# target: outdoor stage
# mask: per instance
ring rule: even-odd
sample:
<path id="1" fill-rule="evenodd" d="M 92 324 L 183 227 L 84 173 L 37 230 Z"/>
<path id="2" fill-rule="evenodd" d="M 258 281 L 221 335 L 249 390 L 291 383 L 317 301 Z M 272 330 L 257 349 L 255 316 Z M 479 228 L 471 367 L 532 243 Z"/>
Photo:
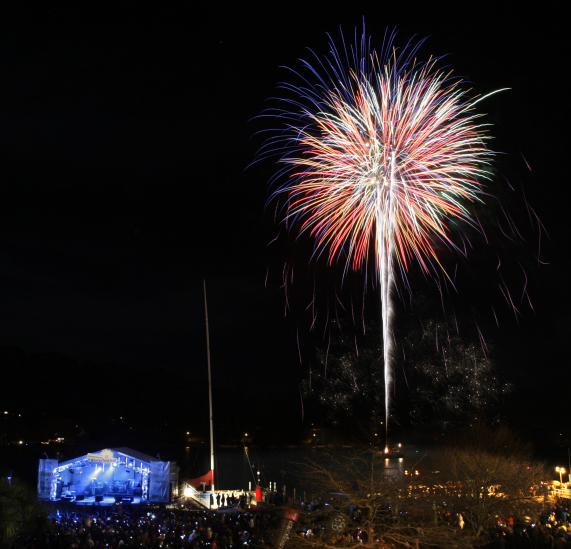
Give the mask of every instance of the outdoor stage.
<path id="1" fill-rule="evenodd" d="M 170 501 L 171 497 L 177 494 L 178 486 L 178 468 L 174 462 L 162 461 L 128 448 L 106 449 L 61 462 L 51 459 L 41 459 L 39 463 L 38 488 L 39 499 L 51 501 L 69 501 L 81 505 L 111 505 L 118 503 L 140 504 L 145 503 L 165 503 Z"/>

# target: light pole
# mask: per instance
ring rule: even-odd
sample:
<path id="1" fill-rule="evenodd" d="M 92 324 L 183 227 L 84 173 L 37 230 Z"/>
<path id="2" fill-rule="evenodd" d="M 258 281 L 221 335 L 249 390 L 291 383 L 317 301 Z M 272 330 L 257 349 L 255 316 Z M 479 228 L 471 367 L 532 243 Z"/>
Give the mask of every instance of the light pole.
<path id="1" fill-rule="evenodd" d="M 562 480 L 563 476 L 566 472 L 566 469 L 563 467 L 558 466 L 554 468 L 556 472 L 559 473 L 560 479 L 560 487 L 564 486 L 563 485 L 563 481 Z"/>

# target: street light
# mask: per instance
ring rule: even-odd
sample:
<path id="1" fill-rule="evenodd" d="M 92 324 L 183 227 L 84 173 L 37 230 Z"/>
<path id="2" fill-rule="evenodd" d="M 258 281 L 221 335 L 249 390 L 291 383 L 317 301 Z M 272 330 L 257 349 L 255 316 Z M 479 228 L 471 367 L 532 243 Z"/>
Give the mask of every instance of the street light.
<path id="1" fill-rule="evenodd" d="M 560 487 L 564 486 L 563 485 L 562 476 L 566 473 L 566 469 L 563 467 L 558 466 L 554 468 L 556 472 L 559 473 L 560 479 Z"/>

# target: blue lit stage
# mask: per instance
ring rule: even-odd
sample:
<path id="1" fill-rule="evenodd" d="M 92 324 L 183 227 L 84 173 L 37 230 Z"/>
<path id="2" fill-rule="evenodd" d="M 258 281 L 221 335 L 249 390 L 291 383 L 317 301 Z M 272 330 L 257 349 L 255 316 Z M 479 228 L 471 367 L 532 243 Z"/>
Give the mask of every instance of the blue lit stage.
<path id="1" fill-rule="evenodd" d="M 162 461 L 128 448 L 102 450 L 96 453 L 90 453 L 74 459 L 61 462 L 51 459 L 41 459 L 39 463 L 38 488 L 39 499 L 51 501 L 69 501 L 82 505 L 112 505 L 116 503 L 125 503 L 136 504 L 169 502 L 172 495 L 176 495 L 178 488 L 178 468 L 174 462 Z"/>

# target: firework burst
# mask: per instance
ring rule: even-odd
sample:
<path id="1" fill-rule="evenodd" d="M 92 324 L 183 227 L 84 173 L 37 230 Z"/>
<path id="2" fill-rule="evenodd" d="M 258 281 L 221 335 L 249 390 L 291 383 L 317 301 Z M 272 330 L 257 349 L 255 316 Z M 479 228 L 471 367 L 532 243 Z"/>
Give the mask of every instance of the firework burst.
<path id="1" fill-rule="evenodd" d="M 281 183 L 276 192 L 277 196 L 286 195 L 285 220 L 302 233 L 307 232 L 314 238 L 316 255 L 327 254 L 330 263 L 341 258 L 347 268 L 359 269 L 374 257 L 380 288 L 382 312 L 386 426 L 388 422 L 391 381 L 392 311 L 391 297 L 397 269 L 404 278 L 411 262 L 417 262 L 427 273 L 444 272 L 437 253 L 443 246 L 458 250 L 451 237 L 450 222 L 459 221 L 475 226 L 467 206 L 472 202 L 481 200 L 483 193 L 482 181 L 490 177 L 489 166 L 492 154 L 487 146 L 486 124 L 480 123 L 474 104 L 484 98 L 472 95 L 450 71 L 438 69 L 438 59 L 430 58 L 424 63 L 416 59 L 419 45 L 407 45 L 400 50 L 394 46 L 394 33 L 386 36 L 378 52 L 370 46 L 370 40 L 363 29 L 361 37 L 348 47 L 341 35 L 341 48 L 330 38 L 330 54 L 322 58 L 314 54 L 314 62 L 302 61 L 302 69 L 293 72 L 296 82 L 283 84 L 285 108 L 274 109 L 270 114 L 285 123 L 280 131 L 267 141 L 263 153 L 278 156 L 283 167 L 277 176 Z"/>

